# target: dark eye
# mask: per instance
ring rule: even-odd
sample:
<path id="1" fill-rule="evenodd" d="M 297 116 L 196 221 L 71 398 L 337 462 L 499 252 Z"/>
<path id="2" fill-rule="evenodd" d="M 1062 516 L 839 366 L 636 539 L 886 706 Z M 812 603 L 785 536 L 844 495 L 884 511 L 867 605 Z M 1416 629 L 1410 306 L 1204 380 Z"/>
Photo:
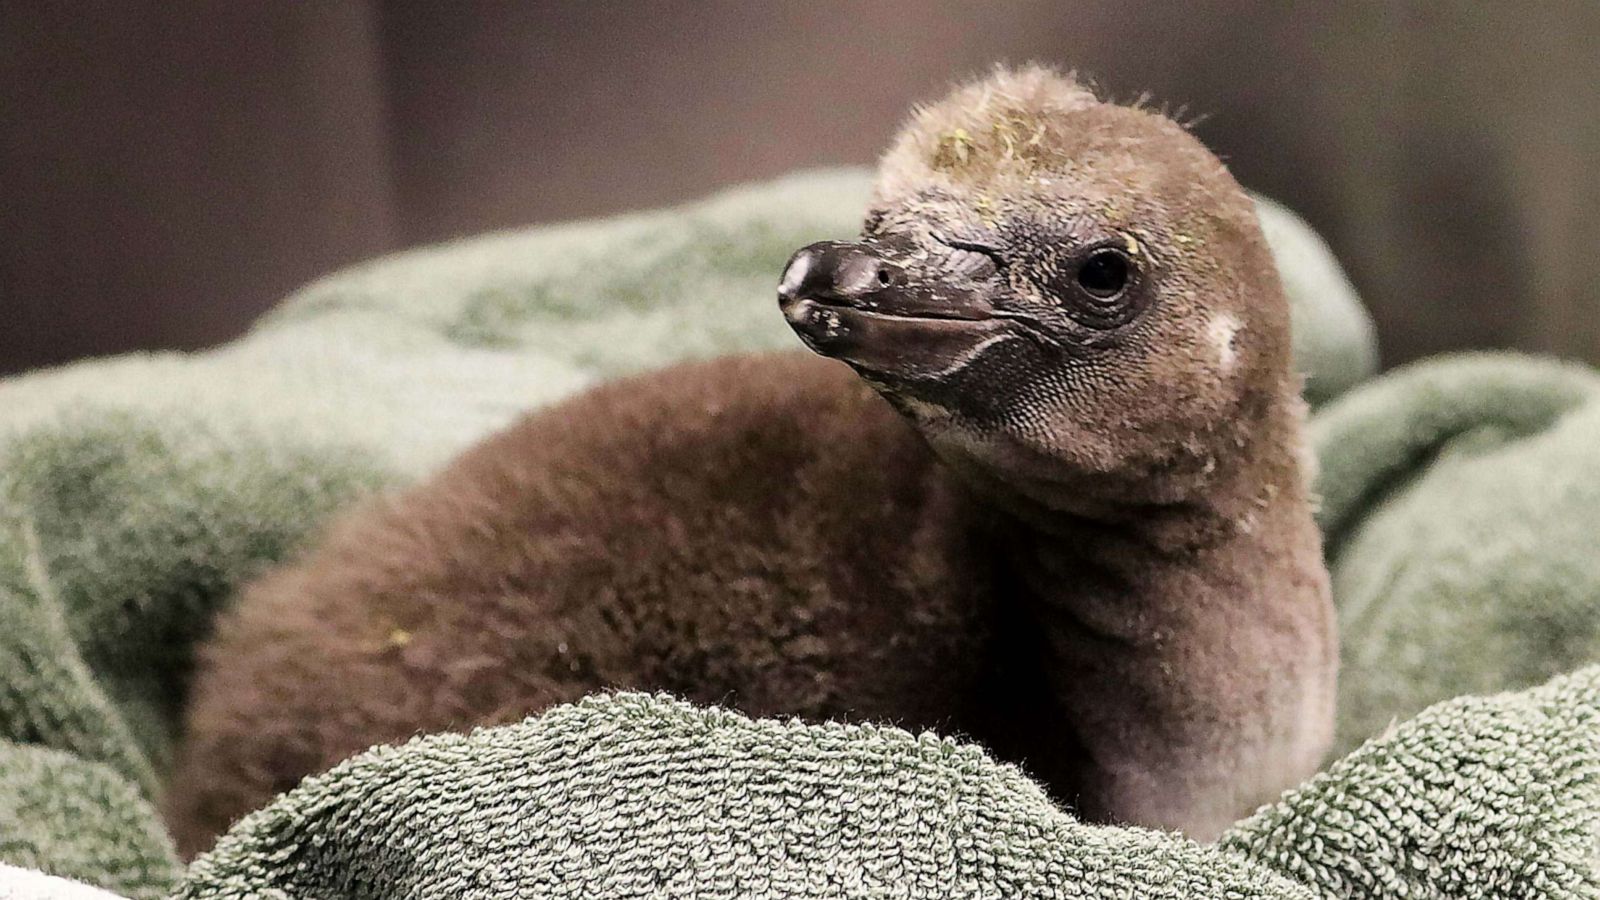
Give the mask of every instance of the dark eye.
<path id="1" fill-rule="evenodd" d="M 1087 248 L 1082 255 L 1062 260 L 1041 272 L 1040 286 L 1044 295 L 1058 304 L 1064 313 L 1083 326 L 1098 330 L 1111 330 L 1127 325 L 1141 314 L 1145 299 L 1140 262 L 1116 245 L 1108 243 Z"/>
<path id="2" fill-rule="evenodd" d="M 1100 299 L 1112 299 L 1125 289 L 1130 279 L 1131 265 L 1126 255 L 1117 250 L 1108 248 L 1095 251 L 1085 259 L 1077 271 L 1076 278 L 1079 287 L 1093 297 Z"/>

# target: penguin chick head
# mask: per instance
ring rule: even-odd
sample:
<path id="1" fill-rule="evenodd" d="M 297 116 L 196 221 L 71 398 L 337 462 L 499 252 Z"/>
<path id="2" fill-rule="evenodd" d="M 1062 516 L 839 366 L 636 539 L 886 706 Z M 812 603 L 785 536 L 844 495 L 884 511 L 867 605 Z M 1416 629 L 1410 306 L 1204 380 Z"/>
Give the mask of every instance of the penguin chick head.
<path id="1" fill-rule="evenodd" d="M 1184 128 L 1153 110 L 1106 103 L 1066 75 L 1034 67 L 998 71 L 913 114 L 881 161 L 870 212 L 859 240 L 820 242 L 797 251 L 782 274 L 778 300 L 788 322 L 811 350 L 846 362 L 908 417 L 945 459 L 1041 499 L 1104 497 L 1122 502 L 1172 502 L 1201 490 L 1231 458 L 1256 452 L 1255 430 L 1276 405 L 1299 402 L 1289 363 L 1288 308 L 1251 201 L 1218 159 Z"/>

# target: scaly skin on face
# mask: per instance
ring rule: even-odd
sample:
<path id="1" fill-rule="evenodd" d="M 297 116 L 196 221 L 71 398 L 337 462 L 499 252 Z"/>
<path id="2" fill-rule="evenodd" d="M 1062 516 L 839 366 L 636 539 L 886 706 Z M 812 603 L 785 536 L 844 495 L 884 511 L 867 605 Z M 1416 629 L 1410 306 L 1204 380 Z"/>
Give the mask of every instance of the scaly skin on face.
<path id="1" fill-rule="evenodd" d="M 1078 503 L 1086 495 L 1126 503 L 1130 490 L 1154 490 L 1149 502 L 1173 502 L 1204 491 L 1257 426 L 1247 419 L 1255 406 L 1295 403 L 1298 389 L 1289 367 L 1287 307 L 1248 199 L 1218 160 L 1179 125 L 1151 111 L 1101 103 L 1074 82 L 1038 68 L 988 78 L 917 114 L 884 157 L 872 208 L 860 242 L 817 245 L 797 253 L 788 275 L 807 268 L 814 283 L 825 263 L 851 254 L 861 258 L 858 282 L 842 285 L 849 297 L 796 295 L 784 311 L 808 347 L 849 363 L 920 424 L 940 451 L 1003 472 L 1020 486 L 1083 472 L 1055 500 Z M 1103 278 L 1106 260 L 1125 269 L 1119 290 L 1092 292 L 1079 282 L 1086 265 Z M 964 319 L 935 325 L 896 319 L 907 313 Z M 1049 485 L 1033 485 L 1027 494 L 1050 494 Z"/>
<path id="2" fill-rule="evenodd" d="M 1054 683 L 1050 714 L 1084 758 L 1059 760 L 1049 780 L 1075 784 L 1081 809 L 1093 817 L 1171 826 L 1204 836 L 1314 769 L 1330 737 L 1335 659 L 1332 612 L 1302 464 L 1302 404 L 1290 365 L 1288 308 L 1249 200 L 1221 163 L 1184 129 L 1155 112 L 1103 103 L 1070 79 L 1036 68 L 995 74 L 916 114 L 885 156 L 861 239 L 805 247 L 790 261 L 778 297 L 785 316 L 807 347 L 849 364 L 913 423 L 942 460 L 1003 514 L 1021 620 L 1039 629 L 1026 658 L 1050 661 L 1023 674 Z"/>

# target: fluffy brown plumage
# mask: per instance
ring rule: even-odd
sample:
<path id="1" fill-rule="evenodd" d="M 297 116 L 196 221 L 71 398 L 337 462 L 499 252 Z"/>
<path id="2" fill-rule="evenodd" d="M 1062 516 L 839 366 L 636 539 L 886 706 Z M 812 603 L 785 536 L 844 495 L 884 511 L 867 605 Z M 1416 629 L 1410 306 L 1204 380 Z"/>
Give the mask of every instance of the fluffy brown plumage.
<path id="1" fill-rule="evenodd" d="M 1288 358 L 1287 306 L 1247 198 L 1217 160 L 1180 128 L 1152 112 L 1103 104 L 1067 78 L 1032 69 L 996 73 L 916 115 L 886 156 L 863 239 L 802 249 L 784 275 L 779 302 L 805 343 L 855 369 L 794 354 L 723 359 L 614 383 L 537 414 L 475 448 L 426 485 L 349 516 L 312 552 L 249 587 L 203 653 L 167 812 L 182 845 L 191 852 L 273 793 L 373 743 L 519 718 L 602 687 L 654 688 L 759 713 L 877 720 L 967 733 L 1026 766 L 1087 817 L 1182 829 L 1202 838 L 1314 769 L 1330 737 L 1335 657 L 1331 608 L 1300 457 L 1302 408 Z"/>

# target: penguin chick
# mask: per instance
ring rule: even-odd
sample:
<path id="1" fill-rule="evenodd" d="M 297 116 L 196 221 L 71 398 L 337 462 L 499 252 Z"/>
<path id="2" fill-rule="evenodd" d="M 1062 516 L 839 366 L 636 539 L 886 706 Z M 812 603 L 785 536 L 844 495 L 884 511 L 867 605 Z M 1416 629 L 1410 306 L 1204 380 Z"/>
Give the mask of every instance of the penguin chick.
<path id="1" fill-rule="evenodd" d="M 1249 200 L 1219 162 L 1182 128 L 1150 111 L 1105 104 L 1067 77 L 1032 68 L 994 73 L 915 115 L 886 154 L 862 238 L 815 244 L 796 253 L 780 279 L 779 307 L 804 343 L 827 360 L 794 354 L 726 358 L 614 383 L 530 416 L 467 453 L 430 482 L 345 517 L 315 549 L 248 586 L 201 653 L 165 811 L 182 849 L 191 853 L 278 791 L 374 743 L 516 719 L 601 688 L 659 689 L 764 715 L 862 719 L 964 732 L 1024 766 L 1085 817 L 1211 835 L 1315 769 L 1330 739 L 1335 658 L 1332 608 L 1306 489 L 1298 384 L 1290 369 L 1287 305 Z"/>
<path id="2" fill-rule="evenodd" d="M 796 253 L 781 280 L 780 304 L 791 326 L 814 352 L 846 362 L 917 428 L 944 466 L 996 517 L 995 602 L 1007 655 L 991 674 L 988 716 L 973 727 L 994 747 L 1026 764 L 1087 818 L 1178 829 L 1203 839 L 1316 769 L 1331 740 L 1337 644 L 1328 578 L 1311 509 L 1299 382 L 1291 368 L 1288 306 L 1251 202 L 1220 161 L 1183 128 L 1150 110 L 1112 105 L 1052 71 L 1034 68 L 995 74 L 916 114 L 885 155 L 862 238 L 815 244 Z"/>

